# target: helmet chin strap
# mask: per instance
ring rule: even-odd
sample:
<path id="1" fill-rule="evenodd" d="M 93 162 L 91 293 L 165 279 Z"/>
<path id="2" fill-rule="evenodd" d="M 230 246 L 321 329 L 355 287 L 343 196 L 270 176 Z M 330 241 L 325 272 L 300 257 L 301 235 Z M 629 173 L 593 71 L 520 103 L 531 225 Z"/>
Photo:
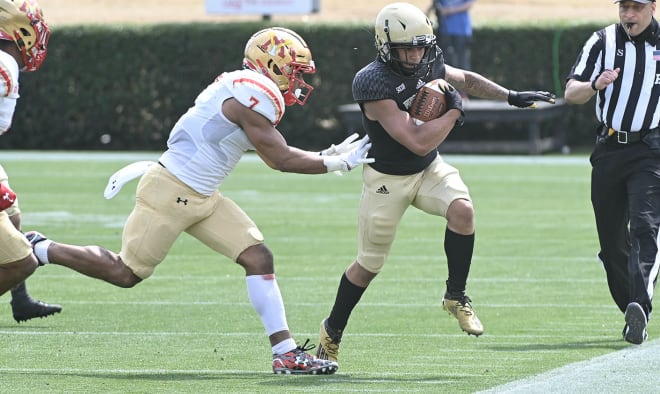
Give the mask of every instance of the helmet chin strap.
<path id="1" fill-rule="evenodd" d="M 287 106 L 291 106 L 297 103 L 298 101 L 297 97 L 289 90 L 283 92 L 283 95 L 286 107 Z"/>

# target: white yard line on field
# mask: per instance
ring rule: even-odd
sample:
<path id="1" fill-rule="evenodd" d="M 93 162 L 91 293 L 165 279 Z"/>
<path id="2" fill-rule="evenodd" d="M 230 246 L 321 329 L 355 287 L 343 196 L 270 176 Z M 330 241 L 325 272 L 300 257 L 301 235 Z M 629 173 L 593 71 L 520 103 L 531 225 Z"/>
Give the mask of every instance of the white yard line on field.
<path id="1" fill-rule="evenodd" d="M 588 360 L 567 365 L 548 372 L 498 386 L 488 390 L 479 392 L 478 394 L 522 393 L 526 394 L 543 393 L 581 394 L 592 393 L 656 393 L 660 391 L 660 339 L 656 339 L 638 346 L 632 345 L 627 348 Z"/>

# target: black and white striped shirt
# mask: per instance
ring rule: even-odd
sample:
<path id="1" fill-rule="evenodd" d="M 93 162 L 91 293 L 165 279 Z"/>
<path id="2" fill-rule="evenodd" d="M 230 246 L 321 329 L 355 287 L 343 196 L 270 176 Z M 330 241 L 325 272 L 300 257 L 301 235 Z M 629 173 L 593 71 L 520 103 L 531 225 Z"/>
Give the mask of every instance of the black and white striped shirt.
<path id="1" fill-rule="evenodd" d="M 660 51 L 660 33 L 657 22 L 654 18 L 647 30 L 631 40 L 620 24 L 613 24 L 592 34 L 585 44 L 568 77 L 579 81 L 593 81 L 603 70 L 620 68 L 620 74 L 616 81 L 604 89 L 598 92 L 596 102 L 596 116 L 599 121 L 616 130 L 629 131 L 633 132 L 655 128 L 660 124 L 660 52 L 657 60 L 654 59 L 654 51 Z"/>

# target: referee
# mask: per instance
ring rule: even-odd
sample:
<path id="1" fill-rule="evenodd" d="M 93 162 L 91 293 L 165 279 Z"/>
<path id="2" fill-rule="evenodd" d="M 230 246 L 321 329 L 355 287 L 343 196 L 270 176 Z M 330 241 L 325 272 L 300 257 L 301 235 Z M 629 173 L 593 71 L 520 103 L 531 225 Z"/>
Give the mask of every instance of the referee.
<path id="1" fill-rule="evenodd" d="M 654 15 L 656 8 L 655 0 L 618 0 L 619 23 L 608 26 L 592 34 L 585 44 L 569 74 L 565 92 L 565 101 L 570 104 L 583 104 L 596 94 L 595 114 L 600 124 L 597 131 L 596 144 L 590 158 L 592 166 L 591 185 L 591 198 L 600 246 L 598 256 L 604 267 L 610 292 L 615 302 L 624 315 L 625 323 L 622 337 L 628 342 L 639 345 L 647 339 L 647 325 L 652 309 L 652 298 L 660 264 L 658 253 L 658 237 L 660 221 L 660 30 Z"/>

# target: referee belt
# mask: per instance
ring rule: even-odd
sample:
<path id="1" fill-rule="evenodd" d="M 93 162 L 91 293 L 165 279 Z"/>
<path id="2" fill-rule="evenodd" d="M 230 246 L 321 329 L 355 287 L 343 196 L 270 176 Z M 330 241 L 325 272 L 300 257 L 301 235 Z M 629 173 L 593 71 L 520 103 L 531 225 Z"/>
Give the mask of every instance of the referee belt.
<path id="1" fill-rule="evenodd" d="M 657 127 L 652 129 L 646 130 L 641 130 L 637 132 L 623 131 L 614 130 L 613 128 L 609 128 L 607 132 L 607 140 L 615 141 L 620 144 L 631 144 L 636 143 L 642 141 L 642 138 L 648 134 L 657 133 L 660 129 Z"/>

